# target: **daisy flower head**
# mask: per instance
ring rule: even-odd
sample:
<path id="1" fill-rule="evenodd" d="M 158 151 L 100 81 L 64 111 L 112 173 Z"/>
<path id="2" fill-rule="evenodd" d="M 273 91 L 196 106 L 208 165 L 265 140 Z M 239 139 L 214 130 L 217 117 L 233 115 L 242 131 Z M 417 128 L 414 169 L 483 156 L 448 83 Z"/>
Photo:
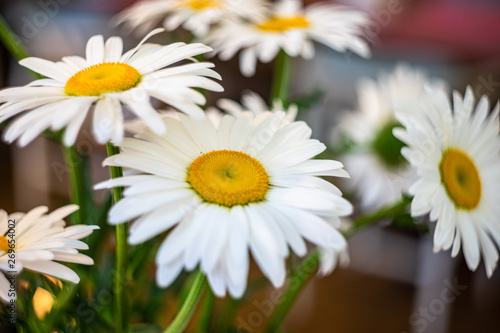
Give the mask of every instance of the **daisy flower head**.
<path id="1" fill-rule="evenodd" d="M 498 222 L 500 215 L 500 161 L 499 108 L 498 103 L 491 113 L 488 99 L 484 95 L 475 106 L 472 90 L 469 86 L 463 98 L 457 91 L 453 95 L 453 104 L 450 103 L 447 93 L 442 89 L 428 89 L 429 103 L 419 116 L 397 112 L 398 119 L 405 125 L 406 129 L 395 129 L 394 134 L 408 145 L 402 151 L 403 155 L 417 171 L 418 178 L 408 191 L 414 196 L 411 205 L 411 213 L 413 217 L 430 213 L 430 221 L 437 221 L 434 233 L 434 248 L 435 252 L 452 248 L 452 257 L 456 256 L 462 246 L 467 266 L 472 270 L 476 270 L 482 256 L 488 277 L 492 275 L 498 260 L 498 252 L 497 248 L 500 244 L 500 226 Z"/>
<path id="2" fill-rule="evenodd" d="M 268 8 L 268 2 L 264 0 L 143 0 L 126 9 L 116 17 L 117 24 L 123 23 L 130 28 L 137 28 L 139 33 L 144 33 L 161 22 L 166 29 L 171 31 L 181 27 L 199 37 L 205 36 L 213 25 L 219 23 L 223 18 L 234 19 L 245 19 L 251 17 L 262 17 Z"/>
<path id="3" fill-rule="evenodd" d="M 301 257 L 307 252 L 305 239 L 318 246 L 340 251 L 346 248 L 346 240 L 330 223 L 337 223 L 340 216 L 350 215 L 352 207 L 335 185 L 317 176 L 348 177 L 340 161 L 311 159 L 325 149 L 324 144 L 310 138 L 312 130 L 303 122 L 288 122 L 284 112 L 262 112 L 256 115 L 248 110 L 240 113 L 224 115 L 216 127 L 209 119 L 197 120 L 179 113 L 178 118 L 167 117 L 163 120 L 172 130 L 160 137 L 148 129 L 132 138 L 125 139 L 121 145 L 122 153 L 106 159 L 103 164 L 131 168 L 137 174 L 115 179 L 96 185 L 97 189 L 125 186 L 124 197 L 110 210 L 109 223 L 116 224 L 136 219 L 130 228 L 129 243 L 133 245 L 143 242 L 171 228 L 156 256 L 158 284 L 163 287 L 169 286 L 183 269 L 190 271 L 199 265 L 206 275 L 215 294 L 221 297 L 228 291 L 234 297 L 241 297 L 246 288 L 250 252 L 264 274 L 275 287 L 282 286 L 286 276 L 285 261 L 290 249 Z"/>
<path id="4" fill-rule="evenodd" d="M 47 128 L 57 131 L 65 127 L 64 144 L 69 146 L 73 144 L 91 106 L 95 105 L 93 116 L 93 133 L 98 143 L 105 143 L 110 140 L 117 144 L 123 140 L 123 119 L 122 104 L 126 106 L 156 133 L 160 134 L 165 133 L 166 128 L 160 117 L 150 103 L 151 96 L 197 118 L 204 118 L 204 112 L 197 104 L 205 104 L 205 98 L 193 88 L 202 88 L 215 91 L 223 91 L 222 87 L 210 78 L 220 79 L 219 75 L 211 69 L 212 63 L 200 63 L 176 64 L 194 56 L 208 52 L 212 49 L 200 43 L 191 44 L 175 43 L 165 46 L 144 42 L 151 36 L 164 30 L 158 28 L 144 38 L 134 49 L 122 54 L 122 39 L 118 37 L 110 37 L 105 43 L 101 35 L 94 36 L 88 41 L 86 49 L 86 58 L 78 56 L 68 56 L 55 63 L 44 59 L 32 57 L 21 60 L 19 64 L 49 78 L 34 81 L 23 87 L 6 88 L 0 92 L 0 119 L 0 123 L 18 114 L 27 111 L 10 125 L 4 134 L 5 141 L 12 142 L 19 138 L 19 145 L 24 146 Z"/>
<path id="5" fill-rule="evenodd" d="M 66 227 L 63 219 L 78 209 L 77 205 L 67 205 L 47 214 L 48 209 L 44 206 L 39 206 L 26 213 L 17 213 L 7 214 L 4 210 L 0 210 L 0 271 L 10 275 L 12 271 L 19 273 L 25 268 L 29 270 L 52 276 L 56 278 L 78 283 L 80 278 L 74 271 L 58 262 L 63 262 L 93 265 L 93 259 L 77 251 L 88 249 L 88 245 L 79 240 L 91 234 L 94 229 L 100 229 L 94 225 L 77 225 Z M 0 273 L 0 298 L 8 302 L 9 298 L 7 292 L 11 283 L 4 275 Z M 10 249 L 14 249 L 15 253 L 14 267 L 11 266 L 12 260 Z"/>
<path id="6" fill-rule="evenodd" d="M 280 0 L 274 4 L 269 14 L 264 18 L 255 18 L 249 22 L 233 20 L 226 20 L 206 36 L 205 42 L 214 47 L 215 51 L 222 60 L 229 60 L 240 50 L 240 70 L 246 76 L 252 76 L 255 72 L 257 59 L 265 63 L 272 61 L 276 57 L 280 50 L 284 50 L 289 56 L 294 57 L 300 56 L 306 59 L 311 59 L 314 55 L 314 48 L 313 41 L 321 43 L 339 52 L 350 50 L 363 57 L 370 57 L 370 51 L 362 36 L 362 28 L 369 21 L 364 13 L 339 6 L 323 3 L 312 4 L 304 9 L 301 0 Z"/>
<path id="7" fill-rule="evenodd" d="M 338 130 L 351 140 L 353 147 L 343 157 L 346 169 L 350 172 L 352 181 L 351 186 L 360 195 L 361 205 L 366 210 L 376 209 L 401 199 L 401 194 L 406 191 L 415 180 L 416 174 L 401 154 L 401 148 L 405 145 L 391 133 L 393 128 L 401 127 L 395 116 L 395 112 L 416 113 L 420 112 L 417 107 L 427 96 L 424 89 L 424 85 L 429 84 L 436 86 L 444 85 L 440 80 L 428 78 L 425 73 L 405 65 L 398 65 L 392 73 L 380 75 L 378 80 L 364 79 L 358 84 L 358 110 L 347 112 L 339 125 Z"/>

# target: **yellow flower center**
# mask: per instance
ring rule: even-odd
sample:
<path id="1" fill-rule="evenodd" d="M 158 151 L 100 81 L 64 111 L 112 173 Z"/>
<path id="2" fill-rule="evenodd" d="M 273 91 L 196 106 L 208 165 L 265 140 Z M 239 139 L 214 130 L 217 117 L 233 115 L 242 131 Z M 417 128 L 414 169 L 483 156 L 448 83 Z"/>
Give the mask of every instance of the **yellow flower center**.
<path id="1" fill-rule="evenodd" d="M 242 152 L 227 150 L 217 150 L 202 155 L 192 162 L 188 169 L 186 180 L 203 200 L 207 202 L 229 207 L 257 202 L 264 200 L 267 191 L 269 187 L 269 178 L 264 168 L 260 162 L 254 158 Z"/>
<path id="2" fill-rule="evenodd" d="M 212 8 L 217 8 L 221 7 L 222 4 L 220 0 L 184 0 L 180 6 L 181 7 L 186 7 L 191 9 L 195 11 L 203 11 Z"/>
<path id="3" fill-rule="evenodd" d="M 4 236 L 0 236 L 0 251 L 7 253 L 7 252 L 9 248 L 9 244 L 7 238 Z"/>
<path id="4" fill-rule="evenodd" d="M 284 32 L 288 30 L 295 29 L 306 28 L 310 26 L 309 21 L 305 17 L 301 16 L 293 16 L 291 17 L 274 17 L 257 25 L 257 28 L 264 32 L 276 33 L 280 33 Z"/>
<path id="5" fill-rule="evenodd" d="M 472 210 L 479 204 L 481 197 L 481 182 L 478 171 L 474 163 L 468 155 L 457 149 L 448 149 L 443 155 L 440 165 L 441 180 L 445 187 L 448 195 L 455 204 L 456 207 L 461 209 Z"/>
<path id="6" fill-rule="evenodd" d="M 86 68 L 73 75 L 67 82 L 65 86 L 65 94 L 71 96 L 99 96 L 104 93 L 125 91 L 133 88 L 137 86 L 141 79 L 140 73 L 130 65 L 122 63 L 101 63 Z"/>

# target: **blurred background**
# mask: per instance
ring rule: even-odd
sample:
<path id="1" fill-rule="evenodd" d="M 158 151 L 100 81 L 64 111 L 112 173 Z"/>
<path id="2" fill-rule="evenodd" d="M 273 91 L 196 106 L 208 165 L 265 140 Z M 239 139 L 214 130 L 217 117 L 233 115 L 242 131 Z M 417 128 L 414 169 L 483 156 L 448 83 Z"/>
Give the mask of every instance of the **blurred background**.
<path id="1" fill-rule="evenodd" d="M 500 332 L 500 271 L 496 271 L 491 279 L 487 279 L 482 263 L 476 272 L 469 272 L 462 256 L 452 259 L 449 252 L 432 254 L 432 236 L 388 226 L 383 223 L 362 230 L 349 240 L 351 263 L 348 268 L 339 268 L 329 277 L 313 279 L 308 285 L 285 323 L 288 332 L 321 333 L 333 332 L 352 333 L 380 332 L 393 333 Z M 471 85 L 477 97 L 487 95 L 495 104 L 500 95 L 500 0 L 343 0 L 338 2 L 367 12 L 372 21 L 364 30 L 371 43 L 373 58 L 367 61 L 351 53 L 339 54 L 319 45 L 313 61 L 296 60 L 293 67 L 292 96 L 300 96 L 316 89 L 325 92 L 320 101 L 308 112 L 301 115 L 313 129 L 313 136 L 328 144 L 331 139 L 331 132 L 343 111 L 357 108 L 356 84 L 361 77 L 375 77 L 383 72 L 391 72 L 397 63 L 404 62 L 448 81 L 451 87 L 463 93 L 467 85 Z M 86 41 L 94 34 L 103 34 L 105 38 L 117 34 L 124 38 L 126 50 L 136 45 L 141 36 L 127 34 L 109 23 L 111 17 L 135 1 L 131 0 L 2 0 L 0 4 L 0 11 L 32 55 L 56 61 L 65 55 L 83 55 Z M 0 143 L 0 207 L 8 212 L 25 211 L 42 204 L 53 209 L 68 202 L 67 172 L 59 145 L 44 138 L 39 138 L 25 148 Z M 224 93 L 209 96 L 209 105 L 222 97 L 239 100 L 243 90 L 253 90 L 268 98 L 273 66 L 259 63 L 256 77 L 245 78 L 239 74 L 237 58 L 225 63 L 212 58 L 223 79 Z M 264 291 L 242 308 L 235 324 L 242 329 L 259 332 L 272 304 L 271 289 Z M 89 128 L 82 130 L 77 145 L 80 154 L 89 160 L 93 184 L 110 177 L 100 164 L 106 155 L 105 148 L 94 143 Z M 1 87 L 27 84 L 32 79 L 9 55 L 0 45 L 0 83 Z M 162 33 L 157 40 L 167 43 L 172 36 Z M 261 274 L 254 268 L 252 275 Z M 106 195 L 97 191 L 96 196 Z"/>

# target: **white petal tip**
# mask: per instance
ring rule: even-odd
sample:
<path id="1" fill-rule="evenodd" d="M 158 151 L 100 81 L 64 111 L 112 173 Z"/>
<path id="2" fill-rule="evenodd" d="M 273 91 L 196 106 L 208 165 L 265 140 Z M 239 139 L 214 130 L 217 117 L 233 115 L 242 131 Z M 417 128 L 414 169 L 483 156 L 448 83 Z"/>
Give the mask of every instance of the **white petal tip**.
<path id="1" fill-rule="evenodd" d="M 99 183 L 93 186 L 94 191 L 95 190 L 99 190 L 108 189 L 112 186 L 109 185 L 109 181 L 106 181 Z"/>
<path id="2" fill-rule="evenodd" d="M 117 225 L 123 223 L 127 222 L 126 221 L 114 215 L 111 215 L 111 213 L 108 217 L 108 224 L 113 225 Z"/>
<path id="3" fill-rule="evenodd" d="M 144 242 L 143 241 L 139 239 L 137 238 L 139 237 L 134 237 L 135 234 L 131 234 L 128 238 L 128 240 L 127 240 L 129 245 L 131 245 L 135 246 L 140 244 Z"/>

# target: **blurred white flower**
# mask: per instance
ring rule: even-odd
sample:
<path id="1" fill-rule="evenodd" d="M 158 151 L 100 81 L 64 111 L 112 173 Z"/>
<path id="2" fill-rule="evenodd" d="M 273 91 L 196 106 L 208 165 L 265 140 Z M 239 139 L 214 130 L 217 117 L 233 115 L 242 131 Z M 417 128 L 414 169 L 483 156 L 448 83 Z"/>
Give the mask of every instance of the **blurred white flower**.
<path id="1" fill-rule="evenodd" d="M 358 110 L 347 112 L 339 124 L 339 131 L 345 134 L 353 142 L 353 148 L 341 158 L 351 176 L 350 188 L 355 189 L 360 198 L 363 209 L 368 210 L 376 209 L 395 202 L 401 199 L 401 194 L 407 191 L 416 178 L 416 173 L 408 164 L 400 152 L 404 144 L 392 135 L 392 128 L 401 126 L 395 118 L 395 112 L 414 113 L 419 112 L 419 107 L 426 97 L 424 86 L 429 83 L 436 87 L 443 84 L 440 80 L 430 79 L 421 71 L 412 69 L 404 65 L 398 65 L 392 73 L 381 75 L 377 81 L 365 79 L 358 84 Z"/>
<path id="2" fill-rule="evenodd" d="M 153 28 L 161 21 L 164 27 L 170 31 L 182 26 L 181 27 L 199 37 L 203 36 L 207 34 L 212 25 L 219 23 L 222 19 L 227 18 L 231 19 L 255 17 L 262 17 L 268 8 L 268 2 L 264 0 L 145 0 L 136 3 L 119 14 L 115 19 L 116 24 L 124 23 L 128 28 L 137 28 L 139 33 L 142 34 Z"/>
<path id="3" fill-rule="evenodd" d="M 56 261 L 91 265 L 95 262 L 91 258 L 77 251 L 89 249 L 86 243 L 78 240 L 91 234 L 94 229 L 100 229 L 94 225 L 77 225 L 66 227 L 63 219 L 78 209 L 77 205 L 67 205 L 47 214 L 48 208 L 44 206 L 39 206 L 26 213 L 17 213 L 7 214 L 4 210 L 0 210 L 0 271 L 8 275 L 13 271 L 20 272 L 25 268 L 29 270 L 52 276 L 56 278 L 78 283 L 80 278 L 74 271 Z M 10 283 L 4 274 L 0 274 L 0 298 L 9 303 L 10 298 L 8 294 Z M 8 253 L 11 248 L 15 253 Z M 13 229 L 8 225 L 15 225 Z"/>
<path id="4" fill-rule="evenodd" d="M 483 96 L 474 108 L 475 103 L 472 89 L 468 86 L 464 98 L 456 91 L 453 95 L 453 107 L 450 103 L 449 96 L 444 89 L 427 89 L 430 102 L 423 106 L 419 115 L 397 111 L 396 115 L 406 129 L 399 128 L 394 130 L 394 134 L 409 146 L 402 149 L 403 155 L 418 172 L 418 180 L 409 188 L 409 193 L 414 195 L 411 205 L 411 216 L 419 216 L 430 213 L 430 221 L 437 221 L 434 233 L 434 251 L 447 250 L 452 247 L 452 257 L 456 256 L 462 246 L 467 266 L 474 271 L 478 266 L 482 255 L 485 265 L 487 276 L 491 277 L 497 265 L 500 242 L 500 163 L 499 105 L 489 114 L 490 106 L 487 97 Z"/>
<path id="5" fill-rule="evenodd" d="M 301 0 L 280 0 L 274 4 L 272 10 L 265 18 L 253 17 L 251 21 L 233 20 L 225 20 L 206 36 L 205 42 L 214 47 L 215 51 L 222 60 L 228 60 L 241 50 L 240 61 L 240 71 L 247 76 L 252 76 L 255 72 L 257 59 L 265 63 L 273 60 L 280 50 L 284 50 L 289 56 L 294 57 L 300 56 L 307 59 L 314 58 L 314 41 L 321 43 L 339 52 L 345 52 L 349 50 L 363 57 L 370 57 L 369 47 L 362 37 L 363 33 L 363 27 L 368 21 L 367 16 L 362 12 L 326 3 L 319 3 L 303 8 Z"/>

